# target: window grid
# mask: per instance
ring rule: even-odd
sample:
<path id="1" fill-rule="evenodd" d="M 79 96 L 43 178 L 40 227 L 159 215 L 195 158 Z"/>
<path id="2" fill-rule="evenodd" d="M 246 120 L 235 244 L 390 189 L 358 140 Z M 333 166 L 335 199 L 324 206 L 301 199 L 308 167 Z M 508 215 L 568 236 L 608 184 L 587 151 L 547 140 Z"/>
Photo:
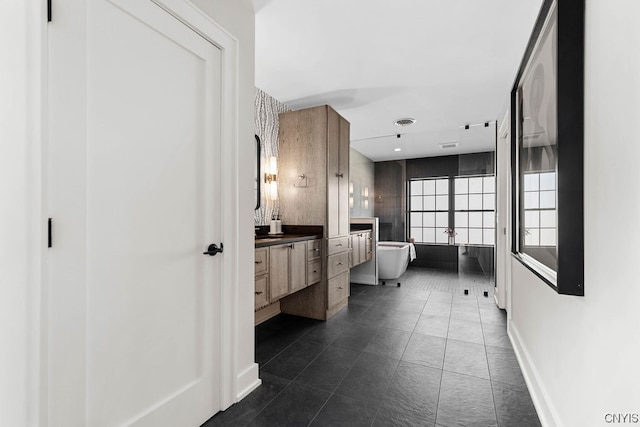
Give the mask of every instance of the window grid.
<path id="1" fill-rule="evenodd" d="M 459 245 L 482 245 L 493 246 L 495 242 L 495 175 L 486 175 L 485 176 L 459 177 L 454 178 L 455 197 L 454 202 L 455 243 Z"/>
<path id="2" fill-rule="evenodd" d="M 410 237 L 414 239 L 416 243 L 439 244 L 448 244 L 448 236 L 445 232 L 449 226 L 449 181 L 448 177 L 433 178 L 414 180 L 409 181 L 410 216 L 409 220 L 410 228 Z"/>
<path id="3" fill-rule="evenodd" d="M 524 173 L 524 221 L 523 225 L 524 239 L 524 245 L 531 247 L 555 247 L 557 243 L 556 177 L 556 173 L 553 171 L 547 172 Z"/>

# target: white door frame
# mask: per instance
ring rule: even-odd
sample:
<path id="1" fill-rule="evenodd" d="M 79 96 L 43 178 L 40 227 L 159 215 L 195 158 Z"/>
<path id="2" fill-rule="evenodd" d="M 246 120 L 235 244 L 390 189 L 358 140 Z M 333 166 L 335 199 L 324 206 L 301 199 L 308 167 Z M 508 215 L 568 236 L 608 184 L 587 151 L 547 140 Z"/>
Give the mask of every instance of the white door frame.
<path id="1" fill-rule="evenodd" d="M 45 84 L 46 56 L 46 1 L 11 1 L 0 3 L 0 94 L 0 114 L 2 121 L 0 128 L 0 232 L 0 376 L 0 425 L 38 426 L 42 417 L 41 394 L 45 376 L 42 371 L 41 292 L 46 283 L 43 273 L 46 269 L 46 215 L 43 204 L 46 185 L 44 178 L 43 163 L 46 156 L 46 88 Z"/>
<path id="2" fill-rule="evenodd" d="M 499 308 L 506 309 L 508 314 L 510 307 L 510 291 L 511 285 L 510 264 L 511 260 L 510 253 L 510 185 L 511 178 L 510 169 L 510 141 L 508 137 L 510 134 L 510 113 L 507 111 L 499 127 L 496 144 L 496 151 L 498 178 L 501 182 L 497 186 L 497 194 L 498 214 L 496 255 L 500 260 L 500 268 L 496 270 L 496 286 L 497 290 L 496 301 Z"/>
<path id="3" fill-rule="evenodd" d="M 225 255 L 221 261 L 222 271 L 220 316 L 217 320 L 222 325 L 220 339 L 220 408 L 226 408 L 237 401 L 237 352 L 238 346 L 237 325 L 239 261 L 238 239 L 239 235 L 239 225 L 238 221 L 239 207 L 237 192 L 239 187 L 239 121 L 238 117 L 239 99 L 238 75 L 239 71 L 238 40 L 188 0 L 147 0 L 156 4 L 221 50 L 222 59 L 222 98 L 221 102 L 222 126 L 221 190 L 222 240 L 225 245 Z M 49 323 L 47 308 L 55 294 L 55 286 L 47 277 L 47 253 L 45 248 L 40 255 L 40 260 L 30 260 L 35 264 L 41 263 L 45 272 L 36 290 L 42 294 L 42 301 L 34 302 L 40 314 L 41 332 L 35 330 L 40 344 L 33 354 L 38 354 L 39 384 L 28 396 L 32 405 L 37 400 L 40 416 L 36 425 L 49 426 L 50 407 L 48 379 L 57 367 L 49 366 L 48 354 L 51 338 L 48 334 Z M 44 118 L 41 142 L 42 150 L 46 153 L 47 137 L 51 123 L 47 121 L 48 115 L 48 82 L 47 65 L 40 70 L 43 83 L 43 100 L 38 105 Z M 39 51 L 43 62 L 48 57 L 46 19 L 44 19 L 42 29 L 43 34 Z M 46 220 L 49 194 L 44 184 L 40 197 L 45 210 L 41 220 Z M 42 16 L 46 17 L 46 2 L 38 2 Z M 47 165 L 44 159 L 42 176 L 46 176 Z M 127 0 L 109 0 L 116 5 Z M 40 177 L 40 170 L 28 171 Z M 90 0 L 76 0 L 82 4 Z M 52 23 L 55 25 L 55 8 Z M 42 232 L 41 241 L 47 236 Z"/>

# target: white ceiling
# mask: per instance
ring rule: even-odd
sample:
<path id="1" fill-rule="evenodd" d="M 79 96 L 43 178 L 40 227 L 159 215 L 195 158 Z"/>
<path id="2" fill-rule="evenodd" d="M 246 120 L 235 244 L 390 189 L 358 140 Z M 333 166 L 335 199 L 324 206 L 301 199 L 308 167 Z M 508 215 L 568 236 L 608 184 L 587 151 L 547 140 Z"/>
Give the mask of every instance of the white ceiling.
<path id="1" fill-rule="evenodd" d="M 537 0 L 253 0 L 256 16 L 256 86 L 293 109 L 325 104 L 332 106 L 351 123 L 351 146 L 375 161 L 493 150 L 495 142 L 495 124 L 485 128 L 484 123 L 500 120 L 507 110 L 509 93 L 542 1 Z M 405 117 L 416 118 L 416 124 L 402 128 L 394 125 L 394 120 Z M 456 148 L 443 150 L 440 143 L 459 142 Z M 464 129 L 465 124 L 471 124 L 469 131 Z"/>

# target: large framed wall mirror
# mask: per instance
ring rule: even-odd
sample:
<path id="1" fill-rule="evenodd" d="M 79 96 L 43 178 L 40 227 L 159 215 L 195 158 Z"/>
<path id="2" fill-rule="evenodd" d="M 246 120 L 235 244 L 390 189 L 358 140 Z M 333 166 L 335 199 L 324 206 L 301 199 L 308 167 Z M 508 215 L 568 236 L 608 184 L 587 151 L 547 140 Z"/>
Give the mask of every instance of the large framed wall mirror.
<path id="1" fill-rule="evenodd" d="M 584 296 L 583 164 L 584 100 L 584 0 L 545 0 L 519 70 L 511 95 L 513 229 L 512 234 L 512 250 L 514 257 L 560 294 Z"/>
<path id="2" fill-rule="evenodd" d="M 259 136 L 255 134 L 255 171 L 254 176 L 255 208 L 256 210 L 260 208 L 261 194 L 261 182 L 260 178 L 261 174 L 261 142 Z"/>

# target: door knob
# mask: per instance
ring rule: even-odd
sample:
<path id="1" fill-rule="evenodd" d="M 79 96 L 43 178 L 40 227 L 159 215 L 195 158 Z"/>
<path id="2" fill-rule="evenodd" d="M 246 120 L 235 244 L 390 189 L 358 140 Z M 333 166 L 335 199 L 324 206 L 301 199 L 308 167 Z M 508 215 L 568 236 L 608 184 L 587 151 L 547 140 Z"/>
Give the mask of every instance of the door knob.
<path id="1" fill-rule="evenodd" d="M 214 256 L 218 253 L 222 253 L 223 251 L 223 244 L 221 243 L 219 248 L 214 242 L 213 244 L 209 245 L 208 250 L 205 252 L 202 253 L 206 255 Z"/>

